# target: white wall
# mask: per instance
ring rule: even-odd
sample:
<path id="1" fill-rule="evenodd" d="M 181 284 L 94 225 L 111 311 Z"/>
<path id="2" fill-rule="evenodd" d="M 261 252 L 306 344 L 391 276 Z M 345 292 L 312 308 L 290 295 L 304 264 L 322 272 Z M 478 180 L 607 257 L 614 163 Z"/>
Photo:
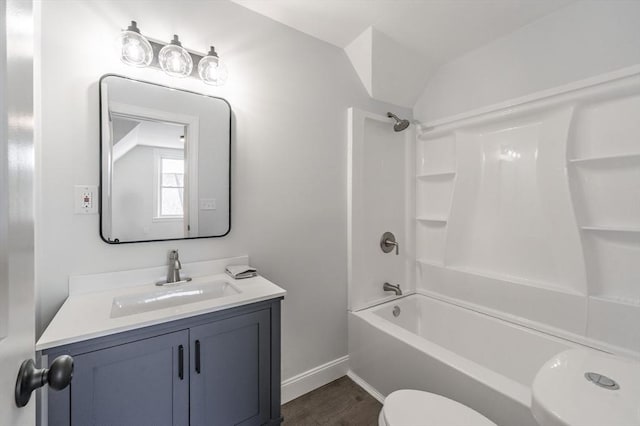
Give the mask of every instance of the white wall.
<path id="1" fill-rule="evenodd" d="M 414 104 L 420 95 L 420 90 L 424 87 L 428 77 L 428 72 L 432 67 L 431 62 L 425 59 L 421 53 L 395 40 L 373 27 L 369 27 L 344 48 L 363 84 L 372 98 L 405 106 L 410 106 Z"/>
<path id="2" fill-rule="evenodd" d="M 185 262 L 249 253 L 259 272 L 288 290 L 283 313 L 283 379 L 347 354 L 346 175 L 347 108 L 351 105 L 381 113 L 393 108 L 370 100 L 342 50 L 314 39 L 229 2 L 148 1 L 124 2 L 115 0 L 96 2 L 59 1 L 39 3 L 42 22 L 41 34 L 42 116 L 38 150 L 37 237 L 38 332 L 42 331 L 66 297 L 68 275 L 163 265 L 168 250 L 178 248 Z M 98 78 L 108 71 L 228 98 L 234 112 L 234 134 L 232 152 L 232 231 L 226 238 L 189 241 L 147 243 L 115 246 L 102 243 L 98 234 L 98 215 L 73 215 L 73 185 L 99 183 Z M 144 33 L 154 38 L 169 39 L 173 33 L 179 34 L 185 46 L 204 52 L 213 43 L 230 69 L 229 83 L 222 88 L 211 88 L 195 80 L 174 80 L 154 70 L 140 70 L 121 65 L 112 47 L 117 33 L 135 18 Z M 400 116 L 409 111 L 395 108 Z"/>
<path id="3" fill-rule="evenodd" d="M 589 77 L 635 64 L 640 63 L 640 1 L 588 1 L 584 0 L 575 2 L 504 37 L 466 54 L 443 66 L 433 74 L 414 108 L 414 116 L 421 121 L 428 121 L 460 113 Z"/>

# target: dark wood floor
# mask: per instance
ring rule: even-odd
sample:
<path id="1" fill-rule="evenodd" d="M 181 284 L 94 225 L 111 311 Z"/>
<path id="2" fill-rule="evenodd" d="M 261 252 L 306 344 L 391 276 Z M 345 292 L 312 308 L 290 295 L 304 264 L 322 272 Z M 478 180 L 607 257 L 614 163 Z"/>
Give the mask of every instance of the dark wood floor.
<path id="1" fill-rule="evenodd" d="M 346 376 L 339 379 L 298 398 L 282 406 L 282 414 L 284 418 L 284 425 L 293 426 L 336 425 L 347 426 L 374 426 L 378 424 L 378 415 L 382 407 L 379 402 Z"/>

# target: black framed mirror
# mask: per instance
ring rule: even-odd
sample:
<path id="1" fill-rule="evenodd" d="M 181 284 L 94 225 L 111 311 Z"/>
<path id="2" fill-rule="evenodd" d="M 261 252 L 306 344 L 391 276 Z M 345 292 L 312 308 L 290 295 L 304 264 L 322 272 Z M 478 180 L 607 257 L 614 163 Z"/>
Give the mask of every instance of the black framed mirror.
<path id="1" fill-rule="evenodd" d="M 99 83 L 100 93 L 101 156 L 100 197 L 100 236 L 106 242 L 112 244 L 198 238 L 222 237 L 228 234 L 231 228 L 231 107 L 225 99 L 150 83 L 112 74 L 102 76 Z"/>

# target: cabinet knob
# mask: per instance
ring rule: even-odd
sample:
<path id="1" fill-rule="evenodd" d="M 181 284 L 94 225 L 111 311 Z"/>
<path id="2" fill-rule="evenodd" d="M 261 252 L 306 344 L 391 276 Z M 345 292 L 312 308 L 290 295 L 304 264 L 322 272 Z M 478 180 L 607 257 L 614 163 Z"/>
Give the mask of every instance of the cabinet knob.
<path id="1" fill-rule="evenodd" d="M 70 384 L 73 374 L 73 358 L 67 355 L 63 355 L 56 358 L 51 364 L 50 368 L 37 369 L 34 361 L 30 359 L 23 362 L 19 370 L 16 382 L 15 393 L 15 402 L 18 407 L 24 407 L 29 402 L 31 394 L 33 391 L 47 384 L 54 390 L 61 390 L 65 388 Z"/>

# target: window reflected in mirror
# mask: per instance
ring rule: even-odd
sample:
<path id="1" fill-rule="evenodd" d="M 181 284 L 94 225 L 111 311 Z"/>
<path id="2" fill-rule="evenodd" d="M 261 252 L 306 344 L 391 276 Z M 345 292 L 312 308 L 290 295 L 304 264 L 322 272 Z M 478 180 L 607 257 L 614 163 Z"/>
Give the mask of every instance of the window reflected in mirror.
<path id="1" fill-rule="evenodd" d="M 182 221 L 184 217 L 184 157 L 174 158 L 169 155 L 160 154 L 160 159 L 157 163 L 158 166 L 156 172 L 159 177 L 159 185 L 157 189 L 159 196 L 156 205 L 157 214 L 156 219 L 173 219 Z"/>

